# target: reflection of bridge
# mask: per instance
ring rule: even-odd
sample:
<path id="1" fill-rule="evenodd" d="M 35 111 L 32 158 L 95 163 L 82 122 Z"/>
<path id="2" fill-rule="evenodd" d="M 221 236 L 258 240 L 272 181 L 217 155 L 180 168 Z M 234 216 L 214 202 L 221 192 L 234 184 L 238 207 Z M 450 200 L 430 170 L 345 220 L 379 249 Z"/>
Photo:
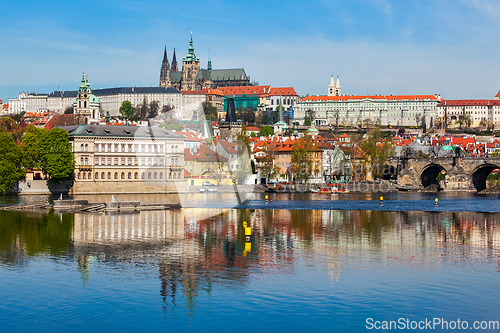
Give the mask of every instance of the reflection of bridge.
<path id="1" fill-rule="evenodd" d="M 388 175 L 393 175 L 397 174 L 397 184 L 412 189 L 421 189 L 433 185 L 444 190 L 474 190 L 481 191 L 487 188 L 486 179 L 491 172 L 496 169 L 500 169 L 500 157 L 451 157 L 449 158 L 424 158 L 408 159 L 403 161 L 393 160 L 388 161 L 385 174 Z"/>

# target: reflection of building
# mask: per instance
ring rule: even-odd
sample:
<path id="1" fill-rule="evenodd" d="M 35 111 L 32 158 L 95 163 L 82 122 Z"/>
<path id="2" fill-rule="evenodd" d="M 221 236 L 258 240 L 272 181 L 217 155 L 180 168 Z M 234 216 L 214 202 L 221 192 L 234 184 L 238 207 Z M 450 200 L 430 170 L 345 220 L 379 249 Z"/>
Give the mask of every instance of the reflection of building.
<path id="1" fill-rule="evenodd" d="M 110 245 L 115 244 L 123 244 L 140 240 L 149 243 L 161 243 L 184 239 L 184 218 L 182 210 L 174 211 L 159 210 L 157 211 L 145 211 L 133 213 L 121 214 L 75 214 L 73 234 L 73 241 L 76 246 L 82 246 L 92 244 Z"/>
<path id="2" fill-rule="evenodd" d="M 85 125 L 87 126 L 71 126 L 61 127 L 68 132 L 75 156 L 76 162 L 74 177 L 74 184 L 71 190 L 73 194 L 94 193 L 161 193 L 182 191 L 184 183 L 184 138 L 171 132 L 155 127 L 119 126 Z"/>

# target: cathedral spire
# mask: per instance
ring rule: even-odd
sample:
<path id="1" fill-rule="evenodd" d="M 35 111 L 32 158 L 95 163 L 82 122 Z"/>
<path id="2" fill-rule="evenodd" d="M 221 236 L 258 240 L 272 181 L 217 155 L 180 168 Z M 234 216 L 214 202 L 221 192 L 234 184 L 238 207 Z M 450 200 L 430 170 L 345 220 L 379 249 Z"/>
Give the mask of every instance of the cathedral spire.
<path id="1" fill-rule="evenodd" d="M 160 81 L 159 86 L 162 87 L 166 88 L 170 86 L 171 85 L 170 72 L 170 66 L 168 60 L 166 48 L 166 46 L 165 45 L 164 55 L 160 72 Z"/>
<path id="2" fill-rule="evenodd" d="M 171 72 L 178 72 L 177 62 L 176 57 L 175 49 L 174 47 L 173 57 L 172 61 Z"/>
<path id="3" fill-rule="evenodd" d="M 212 67 L 211 58 L 210 45 L 209 48 L 208 61 L 207 70 L 211 72 L 212 71 Z"/>
<path id="4" fill-rule="evenodd" d="M 194 48 L 192 36 L 192 31 L 191 33 L 190 44 L 188 50 L 188 55 L 182 59 L 184 60 L 182 61 L 192 61 L 199 62 L 199 58 L 197 58 L 194 52 Z"/>

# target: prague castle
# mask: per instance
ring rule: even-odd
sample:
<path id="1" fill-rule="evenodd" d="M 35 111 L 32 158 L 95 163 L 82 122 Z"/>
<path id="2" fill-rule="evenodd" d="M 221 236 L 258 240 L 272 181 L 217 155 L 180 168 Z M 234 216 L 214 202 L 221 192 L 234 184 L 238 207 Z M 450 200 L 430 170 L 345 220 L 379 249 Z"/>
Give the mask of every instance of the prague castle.
<path id="1" fill-rule="evenodd" d="M 212 69 L 210 50 L 209 53 L 207 69 L 200 68 L 200 59 L 195 55 L 194 50 L 192 35 L 191 36 L 188 53 L 182 60 L 182 68 L 179 72 L 176 58 L 175 49 L 174 50 L 171 67 L 168 60 L 166 48 L 165 47 L 164 55 L 160 72 L 160 82 L 159 86 L 165 88 L 174 87 L 182 91 L 195 90 L 199 90 L 207 88 L 212 88 L 238 86 L 250 86 L 250 77 L 247 76 L 243 68 L 229 69 Z"/>

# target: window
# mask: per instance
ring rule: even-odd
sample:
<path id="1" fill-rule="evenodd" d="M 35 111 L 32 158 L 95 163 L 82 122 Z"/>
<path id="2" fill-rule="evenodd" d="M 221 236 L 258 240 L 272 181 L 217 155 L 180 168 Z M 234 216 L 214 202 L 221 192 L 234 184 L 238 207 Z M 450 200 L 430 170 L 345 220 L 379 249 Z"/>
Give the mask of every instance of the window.
<path id="1" fill-rule="evenodd" d="M 151 165 L 152 161 L 152 159 L 150 158 L 148 158 L 148 165 Z"/>
<path id="2" fill-rule="evenodd" d="M 132 175 L 130 171 L 128 174 L 128 179 L 132 179 Z"/>
<path id="3" fill-rule="evenodd" d="M 128 165 L 132 165 L 132 158 L 128 158 L 127 163 Z"/>
<path id="4" fill-rule="evenodd" d="M 101 174 L 101 179 L 105 179 L 105 174 L 103 171 Z"/>
<path id="5" fill-rule="evenodd" d="M 85 144 L 85 151 L 88 151 L 88 144 Z"/>
<path id="6" fill-rule="evenodd" d="M 121 179 L 125 179 L 125 174 L 123 171 L 121 174 Z"/>
<path id="7" fill-rule="evenodd" d="M 178 158 L 175 158 L 175 164 L 173 165 L 177 166 L 178 164 Z"/>
<path id="8" fill-rule="evenodd" d="M 108 152 L 111 152 L 112 151 L 111 144 L 108 144 Z"/>
<path id="9" fill-rule="evenodd" d="M 125 158 L 121 158 L 121 165 L 125 165 Z"/>
<path id="10" fill-rule="evenodd" d="M 118 144 L 115 144 L 114 147 L 114 152 L 118 152 Z"/>
<path id="11" fill-rule="evenodd" d="M 158 158 L 154 158 L 153 163 L 154 165 L 158 165 Z"/>
<path id="12" fill-rule="evenodd" d="M 139 173 L 135 172 L 134 177 L 134 179 L 138 179 L 138 174 Z"/>
<path id="13" fill-rule="evenodd" d="M 161 171 L 159 175 L 160 179 L 163 179 L 163 174 Z"/>
<path id="14" fill-rule="evenodd" d="M 84 144 L 81 144 L 81 151 L 84 151 Z"/>
<path id="15" fill-rule="evenodd" d="M 173 173 L 173 179 L 176 179 L 176 173 Z"/>
<path id="16" fill-rule="evenodd" d="M 118 172 L 115 172 L 114 177 L 114 179 L 118 179 Z"/>
<path id="17" fill-rule="evenodd" d="M 118 165 L 118 158 L 114 158 L 114 165 Z"/>
<path id="18" fill-rule="evenodd" d="M 125 144 L 122 144 L 121 147 L 121 152 L 125 152 L 126 151 L 126 147 Z"/>
<path id="19" fill-rule="evenodd" d="M 88 165 L 88 159 L 89 158 L 85 157 L 85 162 L 84 160 L 85 165 Z"/>
<path id="20" fill-rule="evenodd" d="M 134 165 L 138 165 L 138 158 L 134 158 Z"/>
<path id="21" fill-rule="evenodd" d="M 154 177 L 153 175 L 154 179 L 157 179 L 157 174 L 158 173 L 154 172 Z"/>
<path id="22" fill-rule="evenodd" d="M 151 179 L 151 172 L 148 172 L 148 179 Z"/>
<path id="23" fill-rule="evenodd" d="M 99 158 L 96 158 L 95 161 L 95 165 L 99 165 Z"/>
<path id="24" fill-rule="evenodd" d="M 96 171 L 95 176 L 94 178 L 97 179 L 99 178 L 99 176 L 97 172 Z"/>
<path id="25" fill-rule="evenodd" d="M 181 179 L 181 173 L 179 171 L 178 175 L 178 179 Z"/>
<path id="26" fill-rule="evenodd" d="M 78 176 L 78 177 L 76 178 L 81 179 L 81 173 L 79 171 Z"/>
<path id="27" fill-rule="evenodd" d="M 84 161 L 83 157 L 81 157 L 80 164 L 80 165 L 84 165 Z"/>
<path id="28" fill-rule="evenodd" d="M 143 171 L 141 174 L 141 179 L 145 179 L 145 174 Z"/>
<path id="29" fill-rule="evenodd" d="M 141 165 L 145 165 L 145 158 L 141 158 Z"/>
<path id="30" fill-rule="evenodd" d="M 88 179 L 92 179 L 92 176 L 90 172 L 88 174 Z"/>

